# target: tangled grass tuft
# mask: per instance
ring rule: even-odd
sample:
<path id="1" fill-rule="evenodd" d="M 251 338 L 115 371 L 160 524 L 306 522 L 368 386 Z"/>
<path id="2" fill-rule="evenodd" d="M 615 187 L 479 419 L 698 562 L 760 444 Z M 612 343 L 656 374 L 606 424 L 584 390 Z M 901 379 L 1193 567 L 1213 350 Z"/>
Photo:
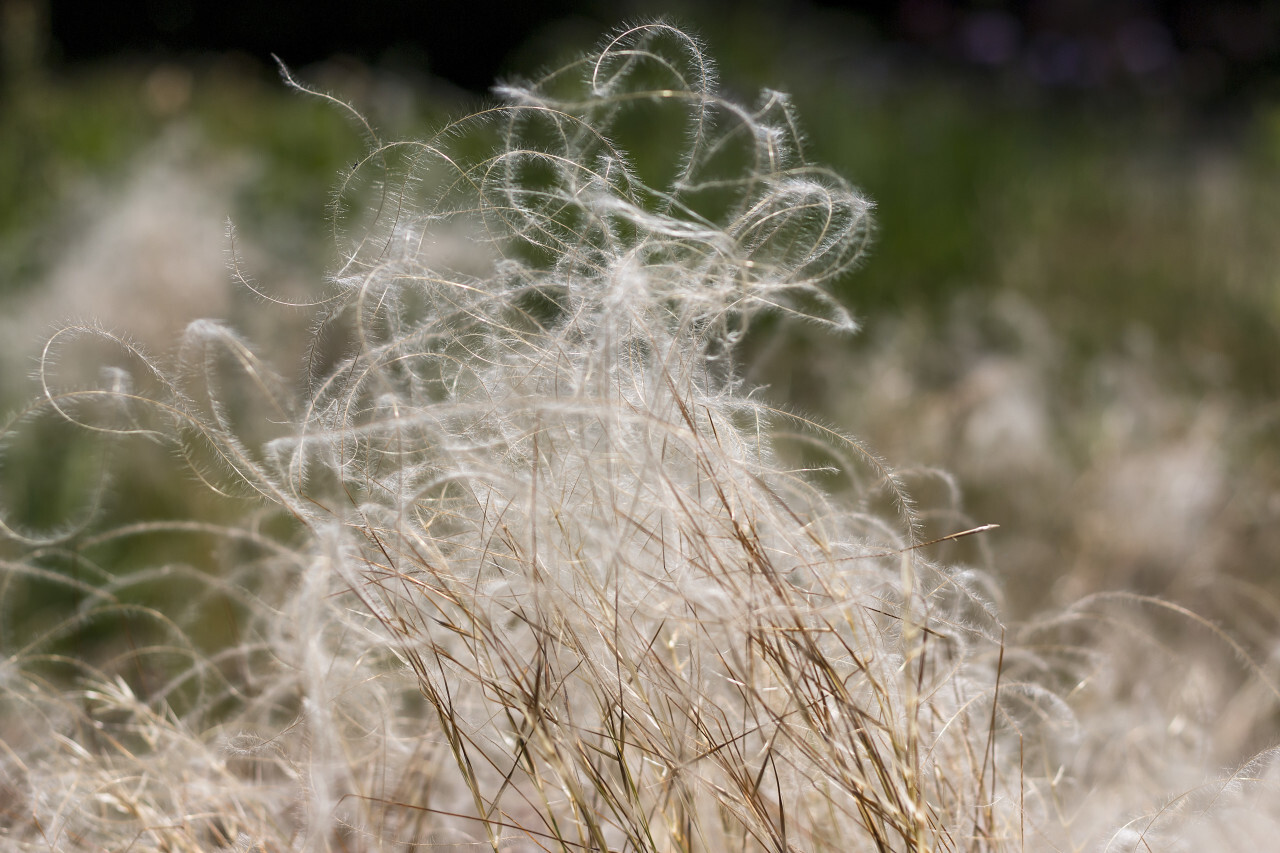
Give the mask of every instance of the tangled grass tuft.
<path id="1" fill-rule="evenodd" d="M 188 326 L 175 370 L 163 369 L 137 346 L 92 326 L 67 327 L 46 348 L 43 398 L 10 427 L 50 417 L 102 433 L 105 441 L 148 439 L 174 449 L 214 491 L 252 495 L 260 508 L 239 523 L 159 522 L 95 530 L 93 518 L 46 537 L 7 528 L 26 553 L 4 565 L 6 592 L 75 594 L 75 613 L 8 652 L 2 667 L 0 833 L 15 849 L 312 850 L 1005 850 L 1070 836 L 1056 773 L 1074 717 L 1048 677 L 1010 678 L 1052 667 L 1026 649 L 1010 656 L 982 574 L 934 561 L 899 478 L 855 440 L 766 403 L 739 382 L 732 348 L 757 312 L 781 312 L 849 331 L 855 323 L 823 288 L 862 257 L 870 235 L 869 203 L 840 177 L 805 163 L 786 97 L 767 91 L 754 109 L 721 98 L 701 47 L 682 31 L 658 22 L 623 30 L 598 53 L 531 84 L 502 87 L 503 102 L 418 143 L 379 143 L 343 178 L 335 208 L 341 258 L 296 395 L 228 328 L 206 320 Z M 187 537 L 219 557 L 215 574 L 174 562 L 122 574 L 104 561 L 145 541 Z M 838 501 L 777 450 L 781 435 L 816 446 L 853 485 Z M 98 385 L 57 379 L 70 341 L 115 349 Z M 104 636 L 92 660 L 67 653 L 67 637 Z M 1130 825 L 1112 840 L 1129 848 L 1148 840 Z"/>

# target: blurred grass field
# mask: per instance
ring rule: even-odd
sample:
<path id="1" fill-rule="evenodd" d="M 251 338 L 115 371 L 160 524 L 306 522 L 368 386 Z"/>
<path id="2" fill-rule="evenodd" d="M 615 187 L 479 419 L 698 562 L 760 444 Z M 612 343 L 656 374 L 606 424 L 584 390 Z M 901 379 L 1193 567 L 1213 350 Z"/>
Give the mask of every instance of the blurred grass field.
<path id="1" fill-rule="evenodd" d="M 948 79 L 940 74 L 826 73 L 819 52 L 769 50 L 745 27 L 707 35 L 725 79 L 738 92 L 764 85 L 791 91 L 809 139 L 808 160 L 832 166 L 876 200 L 878 233 L 870 261 L 840 284 L 839 296 L 864 324 L 859 336 L 834 342 L 807 328 L 760 324 L 742 355 L 747 376 L 780 403 L 809 412 L 859 437 L 899 468 L 950 471 L 952 482 L 921 473 L 917 497 L 936 516 L 939 535 L 967 523 L 999 523 L 1001 530 L 951 557 L 981 564 L 1002 580 L 1009 618 L 1019 619 L 1101 588 L 1128 588 L 1209 605 L 1205 589 L 1228 595 L 1225 577 L 1280 597 L 1280 396 L 1280 105 L 1261 102 L 1227 116 L 1203 116 L 1169 98 L 1102 99 L 1025 90 L 993 79 Z M 325 206 L 337 175 L 364 151 L 359 131 L 334 107 L 290 93 L 259 58 L 209 55 L 185 61 L 134 60 L 69 68 L 11 70 L 0 120 L 0 297 L 5 300 L 2 399 L 13 410 L 36 390 L 26 376 L 45 335 L 60 321 L 95 319 L 164 354 L 187 321 L 211 313 L 246 331 L 287 375 L 297 372 L 307 333 L 307 313 L 269 307 L 232 281 L 224 221 L 236 224 L 238 262 L 263 289 L 298 300 L 322 294 L 333 243 Z M 437 83 L 340 59 L 296 70 L 300 77 L 353 102 L 387 139 L 419 136 L 477 103 Z M 13 446 L 3 466 L 4 503 L 17 521 L 40 529 L 71 515 L 93 474 L 92 454 L 72 454 L 44 431 L 29 447 Z M 126 448 L 100 526 L 133 519 L 235 514 L 235 503 L 213 502 L 156 447 Z M 152 556 L 128 552 L 119 558 L 142 564 Z"/>

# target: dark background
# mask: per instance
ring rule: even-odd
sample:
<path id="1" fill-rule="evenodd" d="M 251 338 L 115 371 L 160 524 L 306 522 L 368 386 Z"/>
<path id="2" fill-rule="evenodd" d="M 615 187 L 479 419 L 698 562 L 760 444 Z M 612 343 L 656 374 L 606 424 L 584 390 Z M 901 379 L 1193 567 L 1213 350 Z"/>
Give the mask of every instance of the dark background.
<path id="1" fill-rule="evenodd" d="M 580 50 L 582 34 L 604 32 L 624 21 L 667 14 L 707 35 L 764 20 L 779 38 L 802 42 L 818 33 L 826 44 L 843 42 L 849 51 L 897 69 L 1021 78 L 1030 86 L 1051 91 L 1160 93 L 1211 106 L 1276 93 L 1275 76 L 1280 67 L 1280 2 L 1205 2 L 1201 0 L 1045 0 L 948 2 L 944 0 L 870 0 L 854 3 L 788 2 L 756 3 L 557 0 L 515 3 L 373 1 L 338 4 L 300 0 L 200 2 L 196 0 L 127 0 L 97 3 L 59 0 L 9 0 L 33 5 L 47 15 L 51 64 L 73 64 L 129 55 L 187 57 L 192 53 L 238 51 L 264 60 L 274 52 L 296 67 L 340 54 L 369 63 L 429 73 L 470 92 L 484 92 L 497 76 L 527 65 L 529 45 L 549 57 L 560 40 L 566 50 Z"/>

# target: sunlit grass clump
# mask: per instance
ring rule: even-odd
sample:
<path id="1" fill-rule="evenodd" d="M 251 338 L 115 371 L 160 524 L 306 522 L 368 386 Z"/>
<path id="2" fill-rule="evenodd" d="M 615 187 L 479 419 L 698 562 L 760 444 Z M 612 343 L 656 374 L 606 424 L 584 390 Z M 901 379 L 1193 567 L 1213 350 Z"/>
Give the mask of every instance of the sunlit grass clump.
<path id="1" fill-rule="evenodd" d="M 209 320 L 189 325 L 172 366 L 94 325 L 69 326 L 51 341 L 39 372 L 45 396 L 13 422 L 11 433 L 61 420 L 101 433 L 105 452 L 146 440 L 172 449 L 211 489 L 250 498 L 243 523 L 167 522 L 97 530 L 92 494 L 84 518 L 51 535 L 8 528 L 24 555 L 5 565 L 6 600 L 72 593 L 80 605 L 6 650 L 0 674 L 0 834 L 17 849 L 306 850 L 1004 850 L 1058 843 L 1098 827 L 1073 827 L 1072 748 L 1083 738 L 1064 695 L 1102 670 L 1086 655 L 1060 652 L 1101 618 L 1088 605 L 1041 629 L 1039 649 L 1008 650 L 983 574 L 935 562 L 899 478 L 854 440 L 770 405 L 740 381 L 732 350 L 754 316 L 770 311 L 850 332 L 855 324 L 825 286 L 861 259 L 870 235 L 869 202 L 839 176 L 806 163 L 786 97 L 767 91 L 752 108 L 722 98 L 702 49 L 681 31 L 655 23 L 623 31 L 596 54 L 533 83 L 500 87 L 502 102 L 421 142 L 372 145 L 342 180 L 334 208 L 340 259 L 298 382 L 277 377 L 232 330 Z M 141 542 L 188 537 L 217 558 L 214 574 L 171 562 L 123 575 L 104 560 Z M 775 442 L 807 444 L 851 485 L 834 499 Z M 72 652 L 74 637 L 102 637 L 93 655 Z M 87 351 L 101 371 L 76 371 Z"/>

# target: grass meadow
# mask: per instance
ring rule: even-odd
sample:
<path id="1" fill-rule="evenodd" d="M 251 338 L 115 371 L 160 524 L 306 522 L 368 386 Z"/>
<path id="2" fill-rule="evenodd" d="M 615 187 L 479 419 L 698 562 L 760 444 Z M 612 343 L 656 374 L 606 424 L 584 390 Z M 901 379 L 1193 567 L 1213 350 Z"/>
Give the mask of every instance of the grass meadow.
<path id="1" fill-rule="evenodd" d="M 1113 103 L 917 75 L 833 74 L 745 37 L 644 23 L 471 102 L 437 83 L 340 59 L 271 77 L 246 57 L 110 64 L 61 73 L 10 64 L 0 125 L 0 394 L 8 412 L 0 467 L 0 841 L 12 850 L 602 850 L 1147 851 L 1272 849 L 1280 821 L 1280 572 L 1280 105 L 1261 100 L 1223 120 L 1158 97 Z"/>

